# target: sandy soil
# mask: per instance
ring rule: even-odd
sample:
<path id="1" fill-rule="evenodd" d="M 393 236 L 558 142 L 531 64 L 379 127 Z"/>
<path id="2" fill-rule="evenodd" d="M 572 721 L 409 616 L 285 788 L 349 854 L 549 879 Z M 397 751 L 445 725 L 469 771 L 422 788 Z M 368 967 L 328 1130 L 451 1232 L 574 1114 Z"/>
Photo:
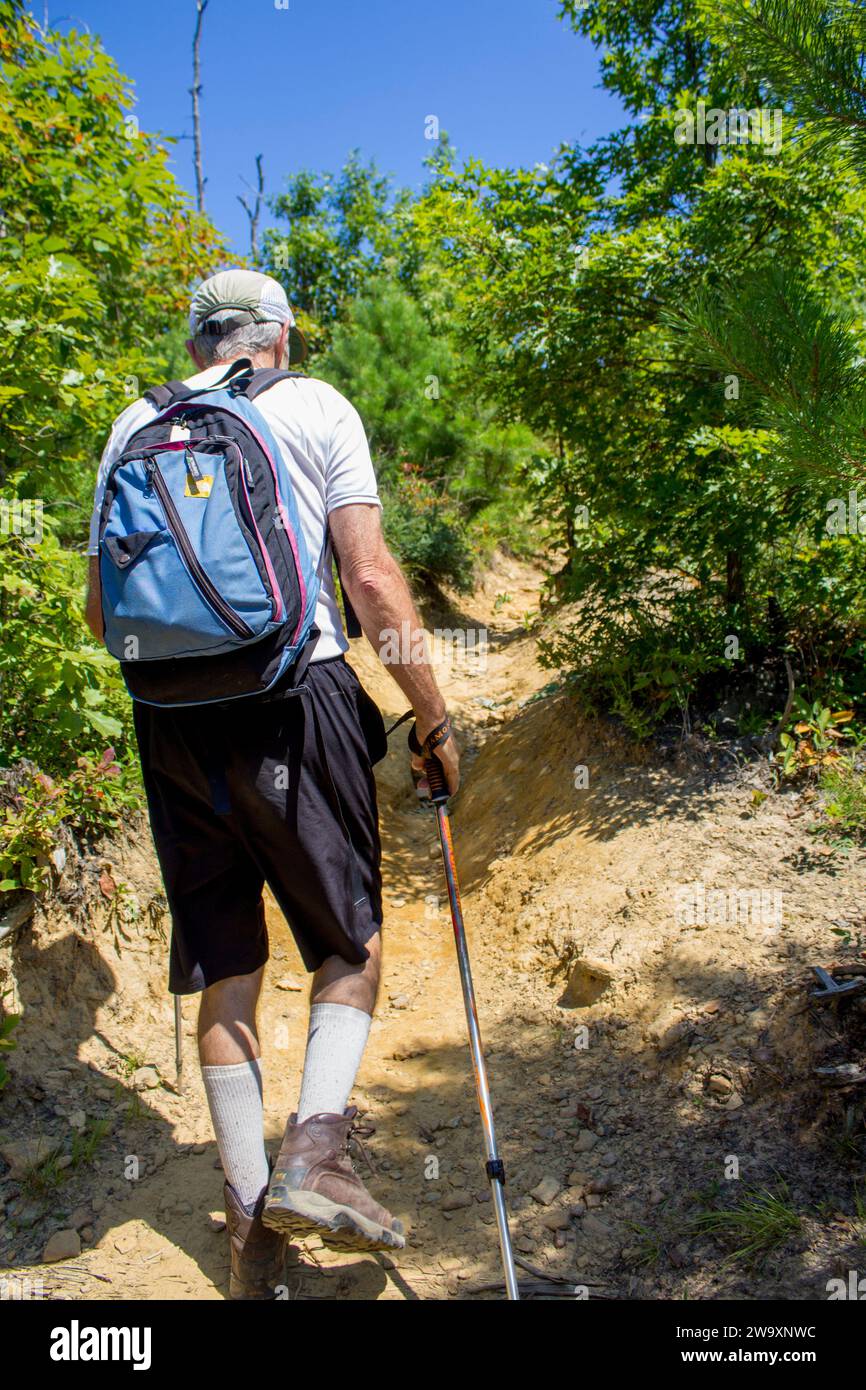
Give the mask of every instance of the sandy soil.
<path id="1" fill-rule="evenodd" d="M 613 729 L 579 718 L 565 693 L 548 693 L 525 616 L 538 606 L 539 573 L 500 558 L 480 591 L 440 618 L 440 626 L 489 628 L 487 660 L 439 652 L 440 673 L 466 749 L 466 778 L 453 810 L 458 859 L 516 1247 L 528 1281 L 535 1272 L 606 1298 L 826 1298 L 826 1280 L 866 1264 L 866 1224 L 855 1196 L 862 1173 L 862 1088 L 820 1086 L 814 1067 L 863 1059 L 866 1034 L 857 1004 L 836 1012 L 808 1008 L 809 967 L 854 960 L 863 947 L 866 855 L 833 849 L 810 833 L 811 807 L 797 792 L 775 794 L 757 765 L 726 771 L 694 747 L 666 757 L 630 749 Z M 165 948 L 158 931 L 158 878 L 144 831 L 87 869 L 103 878 L 104 907 L 76 926 L 60 901 L 0 956 L 0 969 L 23 1011 L 11 1082 L 0 1105 L 0 1168 L 0 1265 L 10 1277 L 40 1279 L 45 1296 L 81 1299 L 224 1298 L 228 1254 L 221 1226 L 221 1178 L 194 1055 L 194 1001 L 184 1004 L 187 1064 L 183 1096 L 176 1095 L 171 1004 L 164 992 Z M 397 1257 L 331 1254 L 314 1239 L 289 1251 L 288 1298 L 418 1299 L 501 1295 L 495 1226 L 486 1186 L 455 958 L 432 817 L 414 799 L 400 730 L 380 774 L 386 893 L 384 986 L 354 1099 L 376 1126 L 368 1184 L 405 1222 L 411 1241 Z M 306 982 L 287 926 L 270 905 L 272 953 L 261 1017 L 268 1135 L 275 1146 L 297 1097 L 306 1027 Z M 732 1257 L 735 1247 L 700 1227 L 707 1214 L 740 1201 L 750 1188 L 780 1194 L 794 1219 L 789 1236 L 760 1263 Z M 764 921 L 734 899 L 690 924 L 681 911 L 684 885 L 766 893 Z M 402 713 L 402 697 L 367 648 L 356 643 L 355 666 L 387 716 Z M 53 1231 L 78 1229 L 83 1253 L 60 1263 L 39 1263 Z M 58 1179 L 40 1185 L 31 1168 L 54 1147 L 66 1158 Z M 106 1130 L 90 1162 L 81 1139 L 102 1123 Z"/>

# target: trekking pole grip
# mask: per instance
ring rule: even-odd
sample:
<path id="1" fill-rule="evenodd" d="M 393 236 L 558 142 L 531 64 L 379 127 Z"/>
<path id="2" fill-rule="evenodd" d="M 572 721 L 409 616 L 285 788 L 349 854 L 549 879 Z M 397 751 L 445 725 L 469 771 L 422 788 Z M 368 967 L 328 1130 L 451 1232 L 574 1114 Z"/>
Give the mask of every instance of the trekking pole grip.
<path id="1" fill-rule="evenodd" d="M 434 754 L 424 760 L 425 772 L 430 790 L 431 799 L 434 803 L 441 804 L 447 802 L 449 793 L 442 764 Z"/>
<path id="2" fill-rule="evenodd" d="M 424 760 L 424 766 L 432 802 L 437 805 L 445 805 L 449 796 L 449 791 L 442 762 L 435 755 L 435 749 L 451 735 L 451 721 L 446 715 L 445 719 L 430 732 L 422 745 L 419 741 L 414 723 L 410 730 L 408 738 L 410 749 Z"/>

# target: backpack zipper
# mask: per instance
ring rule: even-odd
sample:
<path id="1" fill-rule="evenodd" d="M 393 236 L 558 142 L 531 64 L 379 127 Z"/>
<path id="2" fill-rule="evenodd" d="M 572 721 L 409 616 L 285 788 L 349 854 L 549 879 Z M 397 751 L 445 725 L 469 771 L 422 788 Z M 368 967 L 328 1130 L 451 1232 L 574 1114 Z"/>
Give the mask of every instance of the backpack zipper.
<path id="1" fill-rule="evenodd" d="M 145 459 L 146 473 L 162 505 L 169 528 L 180 550 L 192 579 L 206 600 L 226 625 L 240 638 L 250 640 L 256 635 L 247 624 L 222 597 L 203 568 L 195 553 L 169 490 L 155 460 Z"/>

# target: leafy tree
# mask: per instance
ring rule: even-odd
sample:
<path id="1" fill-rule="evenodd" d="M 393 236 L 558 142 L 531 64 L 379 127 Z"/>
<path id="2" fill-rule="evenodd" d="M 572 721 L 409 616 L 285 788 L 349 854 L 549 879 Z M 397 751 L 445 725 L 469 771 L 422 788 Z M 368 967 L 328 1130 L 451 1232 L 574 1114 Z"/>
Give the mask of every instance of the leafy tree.
<path id="1" fill-rule="evenodd" d="M 43 39 L 17 0 L 0 0 L 0 319 L 7 345 L 0 370 L 0 487 L 7 493 L 42 498 L 63 538 L 81 540 L 85 528 L 96 455 L 112 419 L 160 370 L 160 337 L 185 304 L 190 283 L 210 266 L 221 245 L 209 224 L 193 213 L 167 167 L 167 152 L 137 126 L 128 83 L 92 37 L 75 33 Z"/>
<path id="2" fill-rule="evenodd" d="M 314 352 L 326 347 L 333 328 L 353 298 L 361 294 L 372 277 L 400 260 L 401 230 L 409 196 L 403 192 L 395 196 L 389 178 L 379 173 L 374 163 L 363 164 L 355 150 L 337 176 L 304 171 L 287 179 L 286 190 L 271 201 L 271 209 L 278 221 L 288 226 L 267 229 L 264 239 L 264 259 L 267 272 L 283 282 L 292 302 L 299 308 Z"/>
<path id="3" fill-rule="evenodd" d="M 389 536 L 408 568 L 423 578 L 448 578 L 464 586 L 470 576 L 471 560 L 464 533 L 467 520 L 482 522 L 487 509 L 501 502 L 503 490 L 515 486 L 520 467 L 528 459 L 533 441 L 525 427 L 501 424 L 492 405 L 478 410 L 471 371 L 467 373 L 456 342 L 438 314 L 433 322 L 430 313 L 395 280 L 381 277 L 349 306 L 344 321 L 336 326 L 330 348 L 317 366 L 318 372 L 352 400 L 364 419 L 385 500 Z M 502 530 L 503 514 L 497 509 L 498 530 Z"/>
<path id="4" fill-rule="evenodd" d="M 27 756 L 51 773 L 68 774 L 80 755 L 97 754 L 122 733 L 129 712 L 115 664 L 87 633 L 82 616 L 85 564 L 82 556 L 99 454 L 112 419 L 145 385 L 164 374 L 164 335 L 186 303 L 190 283 L 212 265 L 222 246 L 210 224 L 196 216 L 168 169 L 166 151 L 134 122 L 129 85 L 93 38 L 78 34 L 42 36 L 18 0 L 0 0 L 0 319 L 6 343 L 0 377 L 0 762 L 7 764 Z"/>
<path id="5" fill-rule="evenodd" d="M 822 486 L 788 476 L 770 418 L 755 411 L 746 380 L 727 381 L 719 366 L 685 350 L 670 318 L 699 285 L 710 298 L 752 275 L 797 268 L 836 302 L 850 301 L 866 249 L 863 195 L 838 152 L 828 145 L 804 161 L 792 141 L 773 151 L 759 141 L 719 146 L 710 161 L 676 141 L 677 108 L 703 91 L 711 101 L 737 108 L 762 90 L 757 78 L 735 79 L 728 57 L 712 40 L 695 4 L 607 3 L 597 0 L 572 16 L 609 55 L 603 77 L 636 114 L 647 102 L 653 119 L 629 127 L 633 166 L 618 164 L 623 142 L 601 142 L 586 154 L 563 150 L 547 169 L 490 171 L 472 161 L 433 189 L 416 215 L 428 255 L 439 257 L 450 281 L 460 332 L 480 366 L 484 394 L 549 441 L 529 474 L 547 516 L 555 521 L 568 560 L 559 587 L 580 601 L 580 620 L 547 647 L 550 662 L 570 667 L 595 702 L 614 705 L 639 733 L 695 697 L 710 698 L 710 682 L 737 682 L 737 660 L 751 682 L 768 662 L 767 703 L 787 688 L 783 657 L 796 656 L 804 678 L 856 665 L 859 639 L 827 596 L 852 590 L 847 577 L 858 570 L 856 547 L 828 544 Z M 784 347 L 763 366 L 770 377 L 784 361 Z M 842 371 L 834 377 L 837 394 L 853 379 Z M 696 66 L 684 66 L 697 36 Z M 686 91 L 684 71 L 698 90 Z M 749 332 L 744 312 L 739 340 Z M 620 187 L 604 184 L 618 173 Z"/>
<path id="6" fill-rule="evenodd" d="M 811 267 L 766 260 L 720 282 L 704 286 L 671 316 L 671 327 L 684 333 L 683 351 L 708 369 L 737 374 L 749 388 L 743 412 L 772 432 L 778 443 L 778 465 L 804 469 L 845 483 L 856 482 L 866 462 L 866 370 L 863 365 L 862 256 L 846 266 L 850 219 L 839 218 L 821 265 Z M 864 88 L 866 13 L 861 5 L 837 0 L 758 0 L 754 5 L 731 0 L 719 8 L 705 6 L 709 24 L 721 35 L 722 26 L 741 64 L 761 74 L 772 99 L 786 105 L 794 155 L 802 165 L 831 154 L 837 164 L 851 166 L 859 180 L 866 180 L 866 92 Z M 855 210 L 858 245 L 864 194 L 852 199 L 849 182 L 840 179 L 840 213 Z"/>

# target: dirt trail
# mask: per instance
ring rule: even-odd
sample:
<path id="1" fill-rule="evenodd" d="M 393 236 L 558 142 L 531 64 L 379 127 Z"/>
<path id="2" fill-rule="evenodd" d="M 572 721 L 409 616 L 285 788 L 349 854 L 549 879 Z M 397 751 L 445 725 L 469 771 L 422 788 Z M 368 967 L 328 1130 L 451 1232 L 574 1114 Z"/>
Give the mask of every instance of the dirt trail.
<path id="1" fill-rule="evenodd" d="M 865 856 L 820 852 L 796 795 L 755 797 L 747 774 L 719 782 L 705 763 L 632 754 L 613 732 L 578 719 L 565 695 L 549 695 L 523 617 L 537 606 L 540 574 L 513 561 L 499 560 L 480 591 L 440 626 L 490 629 L 487 662 L 440 653 L 439 673 L 467 751 L 465 787 L 453 810 L 459 866 L 517 1251 L 529 1265 L 609 1297 L 824 1297 L 827 1278 L 863 1263 L 864 1229 L 848 1209 L 853 1173 L 843 1145 L 828 1163 L 828 1134 L 842 1137 L 840 1101 L 824 1101 L 810 1072 L 817 1060 L 843 1060 L 845 1038 L 802 1012 L 807 967 L 842 955 L 832 922 L 862 923 Z M 222 1181 L 194 1057 L 194 1002 L 185 1004 L 187 1090 L 175 1096 L 171 1012 L 163 990 L 164 946 L 135 934 L 112 954 L 103 923 L 84 938 L 42 923 L 16 950 L 14 978 L 25 1012 L 11 1086 L 0 1110 L 0 1139 L 43 1136 L 47 1144 L 104 1117 L 111 1125 L 91 1167 L 81 1163 L 57 1192 L 50 1217 L 31 1187 L 0 1177 L 0 1263 L 41 1274 L 53 1297 L 129 1299 L 224 1297 L 227 1274 L 225 1238 L 218 1228 Z M 397 1258 L 335 1255 L 313 1240 L 291 1250 L 289 1298 L 441 1298 L 490 1289 L 500 1279 L 494 1222 L 484 1177 L 459 985 L 432 817 L 417 805 L 408 779 L 402 730 L 380 771 L 386 894 L 384 987 L 354 1099 L 374 1123 L 372 1189 L 404 1220 L 411 1242 Z M 268 1134 L 275 1144 L 297 1097 L 306 1025 L 306 984 L 290 934 L 271 904 L 271 962 L 261 1018 Z M 801 1225 L 759 1270 L 723 1261 L 723 1251 L 693 1223 L 736 1183 L 772 1186 L 783 1173 Z M 697 881 L 711 888 L 780 892 L 781 918 L 684 923 L 676 916 L 677 890 Z M 141 903 L 158 887 L 147 846 L 131 845 L 111 868 L 115 881 L 132 884 Z M 367 649 L 351 658 L 387 716 L 403 712 L 400 694 Z M 33 1270 L 48 1234 L 66 1225 L 84 1232 L 81 1257 Z M 51 1008 L 58 1025 L 39 1026 Z"/>

